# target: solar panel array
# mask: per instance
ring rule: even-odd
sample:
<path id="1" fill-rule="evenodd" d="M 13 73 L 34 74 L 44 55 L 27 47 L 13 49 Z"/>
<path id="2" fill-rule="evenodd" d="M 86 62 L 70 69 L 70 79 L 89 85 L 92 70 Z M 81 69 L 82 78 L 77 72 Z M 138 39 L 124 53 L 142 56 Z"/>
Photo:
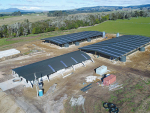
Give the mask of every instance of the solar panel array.
<path id="1" fill-rule="evenodd" d="M 34 73 L 36 73 L 37 78 L 40 78 L 42 76 L 49 75 L 58 71 L 65 68 L 70 67 L 73 65 L 75 65 L 82 62 L 87 60 L 90 59 L 90 56 L 85 53 L 81 51 L 76 51 L 74 52 L 68 53 L 63 55 L 48 59 L 41 61 L 35 63 L 20 67 L 13 69 L 18 75 L 23 77 L 27 80 L 32 81 L 30 80 L 34 80 Z"/>
<path id="2" fill-rule="evenodd" d="M 76 33 L 65 35 L 64 35 L 53 37 L 41 39 L 42 40 L 49 41 L 53 42 L 57 44 L 64 44 L 77 41 L 84 39 L 86 39 L 98 36 L 102 36 L 104 34 L 102 32 L 96 31 L 85 31 L 83 32 Z"/>
<path id="3" fill-rule="evenodd" d="M 146 44 L 150 43 L 150 38 L 148 37 L 141 36 L 135 35 L 123 35 L 125 36 L 121 36 L 117 38 L 115 38 L 101 42 L 95 44 L 89 45 L 78 49 L 89 51 L 93 51 L 101 53 L 107 55 L 111 57 L 117 58 L 122 56 L 140 47 L 145 45 Z"/>

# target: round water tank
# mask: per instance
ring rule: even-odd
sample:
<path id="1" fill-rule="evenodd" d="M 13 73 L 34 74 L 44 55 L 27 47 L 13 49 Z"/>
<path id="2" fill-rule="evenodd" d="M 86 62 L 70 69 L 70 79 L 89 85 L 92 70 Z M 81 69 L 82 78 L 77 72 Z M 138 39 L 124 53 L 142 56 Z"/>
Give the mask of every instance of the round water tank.
<path id="1" fill-rule="evenodd" d="M 89 42 L 91 42 L 91 39 L 89 38 L 86 40 Z"/>
<path id="2" fill-rule="evenodd" d="M 79 46 L 79 42 L 75 42 L 75 45 L 78 46 Z"/>
<path id="3" fill-rule="evenodd" d="M 105 32 L 103 30 L 103 39 L 105 36 Z"/>
<path id="4" fill-rule="evenodd" d="M 122 56 L 120 59 L 121 62 L 126 62 L 126 56 Z"/>
<path id="5" fill-rule="evenodd" d="M 119 37 L 119 33 L 118 34 L 117 32 L 116 37 Z"/>
<path id="6" fill-rule="evenodd" d="M 138 50 L 142 51 L 145 51 L 145 47 L 142 47 Z"/>
<path id="7" fill-rule="evenodd" d="M 39 90 L 39 96 L 43 96 L 43 90 Z"/>

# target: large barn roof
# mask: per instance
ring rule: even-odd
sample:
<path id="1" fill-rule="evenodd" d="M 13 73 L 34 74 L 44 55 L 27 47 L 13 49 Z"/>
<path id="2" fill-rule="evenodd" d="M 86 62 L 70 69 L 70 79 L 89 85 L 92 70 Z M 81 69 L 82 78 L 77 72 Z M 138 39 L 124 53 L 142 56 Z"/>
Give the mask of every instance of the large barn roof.
<path id="1" fill-rule="evenodd" d="M 136 49 L 149 43 L 150 42 L 150 38 L 148 37 L 141 36 L 135 35 L 124 35 L 122 36 L 108 40 L 101 42 L 90 45 L 83 47 L 79 48 L 79 49 L 87 51 L 93 51 L 104 54 L 111 57 L 117 58 L 122 56 Z"/>
<path id="2" fill-rule="evenodd" d="M 57 71 L 71 66 L 82 62 L 90 59 L 90 56 L 85 53 L 81 51 L 76 51 L 74 52 L 73 52 L 59 56 L 52 58 L 41 61 L 35 63 L 20 67 L 13 69 L 12 70 L 16 72 L 19 76 L 21 76 L 30 81 L 34 80 L 34 73 L 36 73 L 37 78 L 40 78 L 42 76 L 49 75 L 55 72 L 57 72 Z"/>
<path id="3" fill-rule="evenodd" d="M 84 39 L 86 39 L 98 36 L 103 36 L 103 33 L 98 31 L 83 31 L 85 32 L 81 32 L 70 34 L 64 35 L 53 37 L 41 39 L 42 40 L 48 41 L 58 44 L 64 44 L 77 41 Z"/>

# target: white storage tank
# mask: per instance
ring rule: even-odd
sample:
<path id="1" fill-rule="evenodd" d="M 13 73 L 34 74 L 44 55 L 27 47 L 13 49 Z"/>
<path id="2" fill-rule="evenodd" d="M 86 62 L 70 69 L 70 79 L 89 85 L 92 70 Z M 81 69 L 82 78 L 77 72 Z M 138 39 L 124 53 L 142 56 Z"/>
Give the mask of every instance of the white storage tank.
<path id="1" fill-rule="evenodd" d="M 107 66 L 102 65 L 102 66 L 97 68 L 96 70 L 96 74 L 102 75 L 106 73 L 107 71 Z"/>
<path id="2" fill-rule="evenodd" d="M 119 33 L 118 34 L 117 32 L 116 37 L 119 37 Z"/>
<path id="3" fill-rule="evenodd" d="M 103 31 L 103 39 L 105 36 L 105 31 Z"/>

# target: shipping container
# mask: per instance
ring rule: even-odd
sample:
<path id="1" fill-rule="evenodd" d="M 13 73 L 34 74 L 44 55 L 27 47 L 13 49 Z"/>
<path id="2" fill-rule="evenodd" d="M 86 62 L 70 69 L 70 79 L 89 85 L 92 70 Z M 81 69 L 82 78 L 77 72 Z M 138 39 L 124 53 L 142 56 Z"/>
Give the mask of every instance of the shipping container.
<path id="1" fill-rule="evenodd" d="M 103 79 L 103 83 L 105 87 L 106 84 L 108 86 L 116 81 L 116 76 L 112 74 Z"/>

